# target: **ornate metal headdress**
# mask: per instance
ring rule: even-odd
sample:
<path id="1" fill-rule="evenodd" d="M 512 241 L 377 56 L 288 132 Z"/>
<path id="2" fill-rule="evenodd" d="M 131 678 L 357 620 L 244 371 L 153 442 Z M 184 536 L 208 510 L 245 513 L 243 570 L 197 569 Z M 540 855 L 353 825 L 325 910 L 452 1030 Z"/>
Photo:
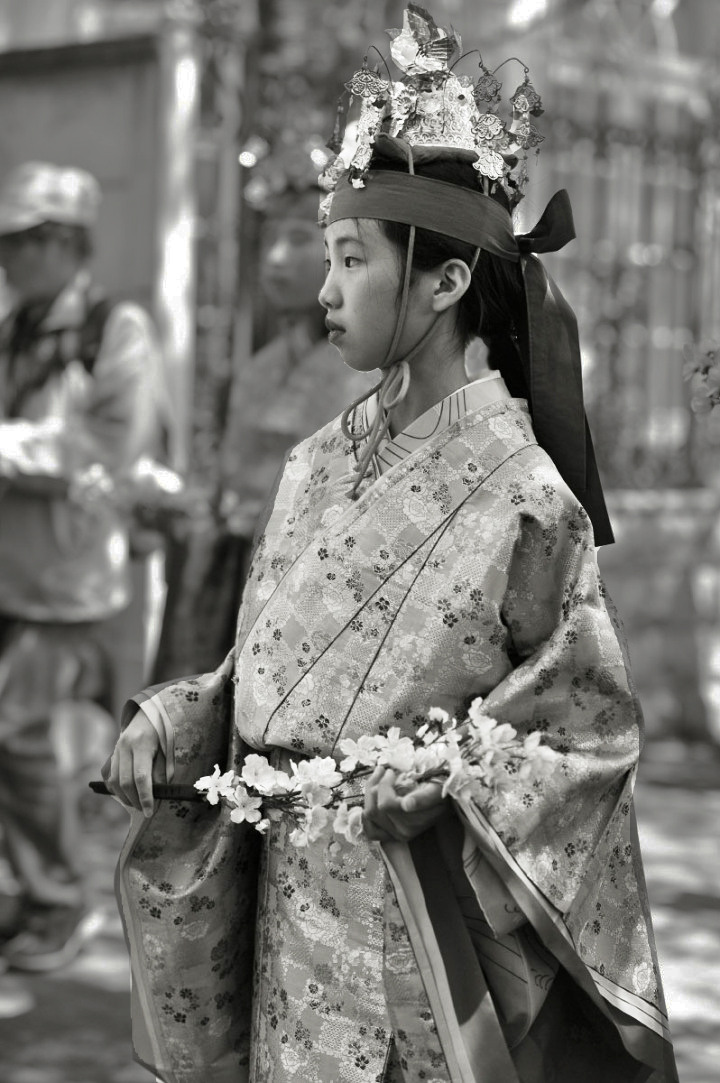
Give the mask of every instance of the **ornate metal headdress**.
<path id="1" fill-rule="evenodd" d="M 510 115 L 506 122 L 499 114 L 502 85 L 495 72 L 488 69 L 480 56 L 480 78 L 454 74 L 453 69 L 464 54 L 459 33 L 438 27 L 429 13 L 423 8 L 411 3 L 404 13 L 402 30 L 389 29 L 391 58 L 404 75 L 394 82 L 387 68 L 387 78 L 367 67 L 367 59 L 345 86 L 351 101 L 340 98 L 335 130 L 328 146 L 336 155 L 320 176 L 319 185 L 328 195 L 321 205 L 321 218 L 327 213 L 333 192 L 340 177 L 347 172 L 354 187 L 363 187 L 377 138 L 382 135 L 403 141 L 419 154 L 442 150 L 442 157 L 461 157 L 473 163 L 481 190 L 488 196 L 498 184 L 505 191 L 512 209 L 522 198 L 527 177 L 528 153 L 539 146 L 543 139 L 530 119 L 543 113 L 541 99 L 530 81 L 528 68 L 523 64 L 524 79 L 509 99 Z M 343 147 L 344 123 L 353 98 L 361 99 L 355 146 L 351 151 Z"/>

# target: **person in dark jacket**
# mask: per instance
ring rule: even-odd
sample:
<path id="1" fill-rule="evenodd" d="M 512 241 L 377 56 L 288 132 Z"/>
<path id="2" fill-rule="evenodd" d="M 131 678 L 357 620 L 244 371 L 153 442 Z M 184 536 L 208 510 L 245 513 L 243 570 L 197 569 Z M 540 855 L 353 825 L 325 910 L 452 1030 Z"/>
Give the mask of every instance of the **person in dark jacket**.
<path id="1" fill-rule="evenodd" d="M 94 280 L 88 265 L 100 198 L 98 182 L 86 171 L 31 161 L 11 172 L 0 192 L 0 260 L 14 305 L 0 325 L 0 831 L 18 890 L 16 913 L 3 931 L 5 960 L 14 968 L 47 971 L 69 962 L 99 926 L 99 915 L 90 907 L 78 862 L 79 842 L 75 789 L 67 775 L 67 739 L 60 738 L 59 718 L 73 718 L 73 703 L 106 698 L 111 663 L 97 630 L 129 604 L 131 593 L 127 518 L 113 500 L 84 498 L 82 481 L 98 471 L 112 482 L 151 447 L 157 430 L 156 393 L 161 360 L 151 317 L 135 303 L 111 304 Z"/>

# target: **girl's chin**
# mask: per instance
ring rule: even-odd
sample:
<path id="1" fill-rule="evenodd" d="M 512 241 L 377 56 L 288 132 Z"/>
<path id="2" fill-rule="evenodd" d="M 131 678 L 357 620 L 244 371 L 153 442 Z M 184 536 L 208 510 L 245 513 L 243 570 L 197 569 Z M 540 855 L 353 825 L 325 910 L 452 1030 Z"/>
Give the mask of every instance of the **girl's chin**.
<path id="1" fill-rule="evenodd" d="M 358 354 L 351 349 L 349 349 L 340 341 L 334 341 L 329 336 L 329 340 L 333 344 L 340 354 L 343 362 L 347 367 L 355 371 L 360 372 L 372 373 L 378 368 L 377 364 L 375 360 Z"/>

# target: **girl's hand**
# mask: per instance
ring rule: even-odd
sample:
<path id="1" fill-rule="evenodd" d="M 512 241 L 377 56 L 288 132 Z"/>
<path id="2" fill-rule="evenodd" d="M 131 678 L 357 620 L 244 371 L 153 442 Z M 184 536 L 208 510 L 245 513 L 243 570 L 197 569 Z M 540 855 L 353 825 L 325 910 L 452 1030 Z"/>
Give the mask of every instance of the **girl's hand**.
<path id="1" fill-rule="evenodd" d="M 166 767 L 165 758 L 161 751 L 159 736 L 152 725 L 142 712 L 138 712 L 119 737 L 112 755 L 102 768 L 102 776 L 108 787 L 123 803 L 141 811 L 147 818 L 153 815 L 154 802 L 152 793 L 153 781 L 166 782 Z"/>
<path id="2" fill-rule="evenodd" d="M 407 842 L 433 825 L 444 814 L 445 800 L 441 795 L 442 786 L 440 782 L 428 782 L 419 784 L 411 793 L 399 794 L 395 788 L 396 771 L 380 766 L 371 775 L 367 783 L 363 819 L 365 833 L 370 840 L 384 842 L 393 840 Z"/>

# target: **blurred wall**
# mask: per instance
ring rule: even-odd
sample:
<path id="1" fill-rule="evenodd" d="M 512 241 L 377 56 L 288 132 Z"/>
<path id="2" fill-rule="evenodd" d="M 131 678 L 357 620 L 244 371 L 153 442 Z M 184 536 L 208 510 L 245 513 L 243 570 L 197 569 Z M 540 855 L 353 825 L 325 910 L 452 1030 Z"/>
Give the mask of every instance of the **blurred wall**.
<path id="1" fill-rule="evenodd" d="M 21 50 L 0 54 L 0 176 L 23 161 L 34 159 L 87 168 L 99 179 L 104 196 L 96 237 L 96 273 L 111 295 L 136 299 L 148 307 L 152 307 L 156 261 L 155 238 L 159 109 L 159 80 L 155 41 L 150 37 L 122 41 Z"/>

